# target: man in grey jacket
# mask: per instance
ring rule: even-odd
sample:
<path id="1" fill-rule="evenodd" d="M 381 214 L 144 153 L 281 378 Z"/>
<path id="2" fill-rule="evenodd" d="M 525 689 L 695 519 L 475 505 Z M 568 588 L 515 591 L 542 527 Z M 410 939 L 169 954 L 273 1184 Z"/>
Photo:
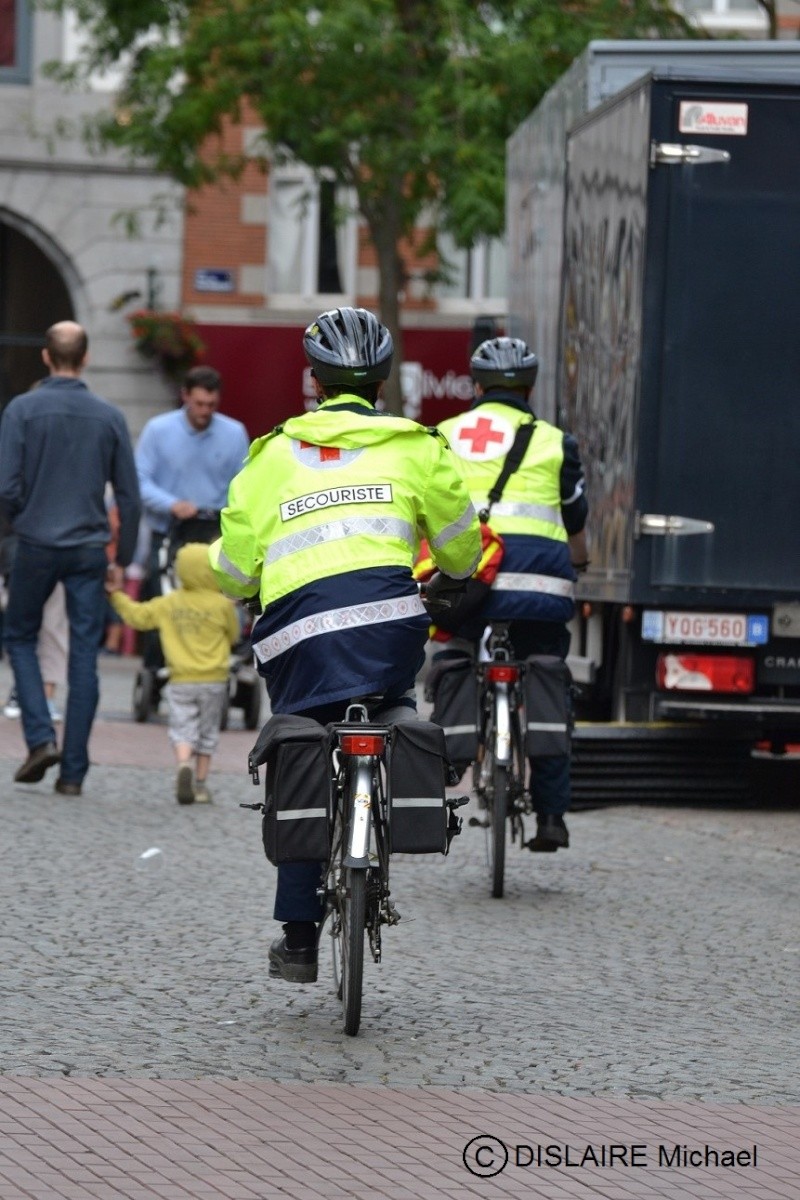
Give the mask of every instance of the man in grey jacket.
<path id="1" fill-rule="evenodd" d="M 50 376 L 36 388 L 11 400 L 0 421 L 0 511 L 19 539 L 9 583 L 9 599 L 4 626 L 4 642 L 14 674 L 28 756 L 14 777 L 17 783 L 37 783 L 51 766 L 61 763 L 55 790 L 64 795 L 79 796 L 88 767 L 88 741 L 99 697 L 97 657 L 104 630 L 106 573 L 128 566 L 135 550 L 140 514 L 138 482 L 129 433 L 122 413 L 91 392 L 80 377 L 87 360 L 88 339 L 80 324 L 63 320 L 47 330 L 42 355 Z M 43 606 L 59 579 L 64 583 L 70 632 L 67 705 L 62 752 L 58 750 L 36 653 Z M 116 564 L 109 564 L 106 548 L 111 538 L 105 499 L 106 484 L 111 483 L 120 519 Z"/>

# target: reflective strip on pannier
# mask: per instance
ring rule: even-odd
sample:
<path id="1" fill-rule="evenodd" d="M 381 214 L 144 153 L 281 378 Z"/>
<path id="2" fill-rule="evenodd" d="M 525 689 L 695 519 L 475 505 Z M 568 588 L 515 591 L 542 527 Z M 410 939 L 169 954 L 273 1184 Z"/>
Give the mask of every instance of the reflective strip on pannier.
<path id="1" fill-rule="evenodd" d="M 327 810 L 322 807 L 318 808 L 310 808 L 303 811 L 276 812 L 276 821 L 315 819 L 322 817 L 327 817 Z"/>

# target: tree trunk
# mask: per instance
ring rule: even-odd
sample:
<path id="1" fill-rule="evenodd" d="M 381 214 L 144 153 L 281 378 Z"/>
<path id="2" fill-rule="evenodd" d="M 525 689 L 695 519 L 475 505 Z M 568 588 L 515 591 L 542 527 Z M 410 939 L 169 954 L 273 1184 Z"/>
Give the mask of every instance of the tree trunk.
<path id="1" fill-rule="evenodd" d="M 779 34 L 778 25 L 777 0 L 757 0 L 760 6 L 765 10 L 768 21 L 768 34 L 769 38 L 774 40 L 778 38 Z"/>
<path id="2" fill-rule="evenodd" d="M 370 232 L 375 248 L 378 262 L 380 318 L 390 331 L 394 344 L 394 357 L 391 375 L 384 386 L 383 399 L 387 411 L 399 415 L 403 414 L 403 403 L 401 385 L 401 366 L 403 359 L 403 338 L 400 322 L 400 294 L 405 282 L 403 265 L 398 249 L 401 234 L 396 212 L 384 211 L 378 220 L 369 221 Z"/>

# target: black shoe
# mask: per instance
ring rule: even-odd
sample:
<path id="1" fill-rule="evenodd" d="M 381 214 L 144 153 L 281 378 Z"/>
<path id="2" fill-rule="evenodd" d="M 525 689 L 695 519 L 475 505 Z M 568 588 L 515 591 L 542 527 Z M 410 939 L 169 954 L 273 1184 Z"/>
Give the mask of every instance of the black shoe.
<path id="1" fill-rule="evenodd" d="M 549 853 L 569 847 L 569 836 L 567 827 L 561 815 L 546 814 L 537 816 L 537 832 L 535 837 L 526 843 L 527 847 L 532 851 Z"/>
<path id="2" fill-rule="evenodd" d="M 82 787 L 81 783 L 65 781 L 59 777 L 56 781 L 54 787 L 54 791 L 62 795 L 75 797 L 81 795 Z"/>
<path id="3" fill-rule="evenodd" d="M 288 949 L 286 945 L 286 934 L 271 943 L 269 954 L 269 975 L 273 978 L 281 978 L 292 983 L 313 983 L 317 981 L 318 967 L 318 954 L 316 944 L 296 949 Z"/>
<path id="4" fill-rule="evenodd" d="M 47 742 L 31 750 L 27 759 L 17 771 L 14 777 L 14 782 L 29 783 L 39 782 L 49 768 L 60 762 L 61 756 L 55 744 L 51 742 Z"/>

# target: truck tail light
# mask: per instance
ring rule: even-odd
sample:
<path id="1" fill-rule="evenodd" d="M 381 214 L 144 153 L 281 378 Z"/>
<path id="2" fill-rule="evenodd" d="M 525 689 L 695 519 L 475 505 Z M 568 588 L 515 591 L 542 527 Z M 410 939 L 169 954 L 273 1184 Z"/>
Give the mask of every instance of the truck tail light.
<path id="1" fill-rule="evenodd" d="M 754 661 L 751 657 L 740 655 L 660 654 L 656 660 L 656 685 L 663 690 L 705 691 L 718 693 L 751 694 L 754 689 L 755 674 Z"/>
<path id="2" fill-rule="evenodd" d="M 503 682 L 507 683 L 514 682 L 519 678 L 519 671 L 517 667 L 513 665 L 504 664 L 502 665 L 489 665 L 486 669 L 486 678 L 490 683 Z"/>
<path id="3" fill-rule="evenodd" d="M 345 734 L 340 737 L 340 748 L 342 753 L 346 755 L 372 755 L 376 756 L 382 754 L 384 748 L 385 740 L 382 735 Z"/>

